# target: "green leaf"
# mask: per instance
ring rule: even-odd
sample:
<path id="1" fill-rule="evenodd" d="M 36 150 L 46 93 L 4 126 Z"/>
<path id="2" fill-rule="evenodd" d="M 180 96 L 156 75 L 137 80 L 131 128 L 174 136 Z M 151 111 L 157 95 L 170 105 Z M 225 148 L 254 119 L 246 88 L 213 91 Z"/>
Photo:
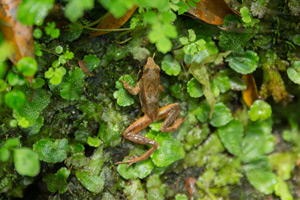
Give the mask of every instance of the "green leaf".
<path id="1" fill-rule="evenodd" d="M 32 99 L 32 101 L 29 101 L 29 100 L 31 96 L 31 89 L 25 86 L 23 90 L 26 95 L 26 99 L 27 99 L 24 105 L 23 109 L 20 110 L 20 116 L 25 118 L 28 122 L 29 124 L 27 125 L 32 126 L 33 126 L 36 121 L 39 117 L 39 116 L 43 109 L 47 107 L 47 106 L 50 102 L 51 93 L 47 92 L 46 90 L 40 89 L 36 89 L 34 92 Z M 28 127 L 23 127 L 26 128 Z"/>
<path id="2" fill-rule="evenodd" d="M 103 7 L 107 9 L 117 18 L 121 17 L 130 9 L 135 5 L 135 1 L 131 0 L 124 1 L 122 0 L 98 0 L 102 5 Z"/>
<path id="3" fill-rule="evenodd" d="M 222 103 L 217 103 L 215 106 L 212 117 L 210 121 L 210 124 L 215 127 L 218 127 L 223 126 L 229 123 L 233 118 L 231 114 L 230 110 L 227 106 Z"/>
<path id="4" fill-rule="evenodd" d="M 17 65 L 17 69 L 25 76 L 32 76 L 36 73 L 37 69 L 37 63 L 35 59 L 31 57 L 24 57 L 18 61 Z"/>
<path id="5" fill-rule="evenodd" d="M 94 6 L 94 0 L 84 0 L 86 1 L 78 0 L 70 0 L 66 6 L 65 9 L 65 13 L 66 17 L 72 21 L 73 22 L 75 21 L 83 15 L 85 9 L 92 9 Z"/>
<path id="6" fill-rule="evenodd" d="M 14 148 L 20 145 L 20 140 L 17 138 L 8 138 L 5 143 L 4 147 L 5 147 L 9 149 L 10 148 Z"/>
<path id="7" fill-rule="evenodd" d="M 251 73 L 257 69 L 259 59 L 258 54 L 252 51 L 248 50 L 247 51 L 229 55 L 226 59 L 227 62 L 229 62 L 229 66 L 234 70 L 239 73 L 243 74 L 247 74 Z"/>
<path id="8" fill-rule="evenodd" d="M 7 78 L 9 85 L 14 86 L 18 84 L 19 82 L 19 76 L 18 75 L 13 73 L 14 72 L 9 72 L 7 76 Z"/>
<path id="9" fill-rule="evenodd" d="M 291 175 L 296 165 L 297 156 L 295 154 L 287 152 L 282 152 L 280 153 L 274 153 L 269 156 L 269 160 L 273 170 L 275 170 L 280 178 L 284 180 L 287 180 L 291 178 Z"/>
<path id="10" fill-rule="evenodd" d="M 38 153 L 39 157 L 39 159 L 45 162 L 52 163 L 56 163 L 61 162 L 66 159 L 69 149 L 68 140 L 66 139 L 55 139 L 57 140 L 51 139 L 42 139 L 38 141 L 33 145 L 33 150 Z"/>
<path id="11" fill-rule="evenodd" d="M 175 199 L 176 200 L 188 200 L 188 197 L 184 194 L 176 194 Z"/>
<path id="12" fill-rule="evenodd" d="M 22 148 L 18 149 L 15 149 L 14 152 L 14 163 L 16 171 L 21 175 L 25 176 L 29 176 L 33 177 L 38 175 L 40 171 L 40 163 L 38 157 L 38 156 L 32 149 L 26 148 Z"/>
<path id="13" fill-rule="evenodd" d="M 152 159 L 146 159 L 128 167 L 128 164 L 122 164 L 118 165 L 117 170 L 121 176 L 125 179 L 129 180 L 130 179 L 134 179 L 138 178 L 142 179 L 146 177 L 151 173 L 154 168 L 154 166 L 151 160 Z M 127 158 L 123 160 L 124 161 L 129 159 Z"/>
<path id="14" fill-rule="evenodd" d="M 101 140 L 99 138 L 95 137 L 96 138 L 90 137 L 88 137 L 87 142 L 88 145 L 92 147 L 99 147 L 101 144 Z"/>
<path id="15" fill-rule="evenodd" d="M 4 97 L 6 105 L 13 109 L 20 110 L 24 106 L 25 102 L 25 96 L 23 92 L 18 90 L 14 90 L 16 91 L 11 91 L 5 94 L 5 97 Z"/>
<path id="16" fill-rule="evenodd" d="M 185 157 L 185 152 L 183 148 L 181 143 L 178 140 L 174 139 L 170 133 L 164 133 L 158 132 L 158 133 L 154 139 L 159 145 L 159 147 L 151 156 L 151 158 L 154 164 L 159 167 L 164 167 L 169 165 L 176 161 L 181 159 Z M 155 132 L 151 130 L 150 134 L 155 134 Z"/>
<path id="17" fill-rule="evenodd" d="M 173 58 L 169 53 L 168 55 L 164 56 L 163 60 L 161 64 L 161 66 L 162 70 L 166 72 L 166 74 L 171 75 L 169 76 L 175 75 L 173 76 L 178 76 L 181 70 L 181 67 L 178 61 L 174 59 Z"/>
<path id="18" fill-rule="evenodd" d="M 132 87 L 134 83 L 134 82 L 131 76 L 127 75 L 124 76 L 124 77 L 122 75 L 116 83 L 116 87 L 118 90 L 114 92 L 114 94 L 113 95 L 116 100 L 117 98 L 117 104 L 121 106 L 128 106 L 133 104 L 134 103 L 134 99 L 131 96 L 126 90 L 123 86 L 122 82 L 120 81 L 124 80 L 124 78 L 125 76 L 125 79 Z"/>
<path id="19" fill-rule="evenodd" d="M 7 159 L 9 159 L 11 154 L 9 150 L 6 148 L 2 147 L 1 149 L 0 147 L 0 160 L 1 162 L 5 162 L 9 160 Z"/>
<path id="20" fill-rule="evenodd" d="M 249 123 L 246 129 L 246 133 L 242 143 L 242 153 L 243 155 L 241 157 L 244 162 L 248 162 L 252 160 L 254 160 L 260 157 L 265 154 L 272 152 L 274 150 L 275 142 L 275 138 L 271 133 L 272 124 L 268 121 L 257 121 L 255 122 Z"/>
<path id="21" fill-rule="evenodd" d="M 53 0 L 23 0 L 19 5 L 17 11 L 17 17 L 20 22 L 26 25 L 32 25 L 34 24 L 39 25 L 43 24 L 43 21 L 45 17 L 46 17 L 48 13 L 52 8 L 55 1 Z"/>
<path id="22" fill-rule="evenodd" d="M 58 45 L 55 49 L 55 51 L 57 54 L 61 54 L 63 51 L 63 47 L 59 45 L 59 47 Z M 57 59 L 56 62 L 58 62 Z M 54 60 L 54 62 L 55 62 L 55 61 Z"/>
<path id="23" fill-rule="evenodd" d="M 121 143 L 122 138 L 121 135 L 119 128 L 119 127 L 116 123 L 115 125 L 102 123 L 100 126 L 98 133 L 98 137 L 103 141 L 105 147 L 114 147 Z"/>
<path id="24" fill-rule="evenodd" d="M 240 120 L 232 120 L 231 122 L 224 126 L 218 128 L 217 132 L 223 144 L 228 151 L 232 154 L 238 156 L 241 154 L 241 147 L 243 135 L 244 129 L 243 131 L 243 126 Z"/>
<path id="25" fill-rule="evenodd" d="M 227 71 L 223 70 L 224 71 L 219 71 L 217 75 L 216 79 L 214 79 L 213 83 L 214 83 L 221 93 L 225 93 L 226 91 L 230 90 L 231 87 L 231 83 L 228 76 Z"/>
<path id="26" fill-rule="evenodd" d="M 300 61 L 296 61 L 292 63 L 292 66 L 287 69 L 287 74 L 290 80 L 292 80 L 294 83 L 299 84 L 300 84 Z"/>
<path id="27" fill-rule="evenodd" d="M 248 111 L 249 116 L 252 121 L 262 120 L 266 120 L 267 119 L 271 116 L 272 112 L 271 107 L 268 103 L 262 100 L 256 100 L 251 106 L 249 112 Z"/>
<path id="28" fill-rule="evenodd" d="M 145 195 L 146 195 L 142 185 L 139 179 L 133 179 L 135 180 L 128 181 L 126 185 L 123 190 L 125 194 L 126 195 L 128 200 L 146 200 Z"/>
<path id="29" fill-rule="evenodd" d="M 293 36 L 292 39 L 293 43 L 299 46 L 300 46 L 300 34 L 297 34 Z"/>
<path id="30" fill-rule="evenodd" d="M 274 190 L 276 195 L 280 197 L 281 200 L 293 200 L 293 197 L 290 192 L 288 187 L 287 183 L 282 180 L 281 178 L 277 177 L 277 184 L 276 182 Z"/>
<path id="31" fill-rule="evenodd" d="M 70 174 L 70 169 L 69 171 L 66 167 L 62 167 L 56 172 L 58 173 L 52 174 L 47 174 L 43 179 L 44 182 L 47 183 L 47 187 L 50 192 L 54 193 L 57 191 L 61 194 L 63 194 L 67 189 L 67 178 L 68 178 Z"/>
<path id="32" fill-rule="evenodd" d="M 264 156 L 252 161 L 244 166 L 246 176 L 251 185 L 253 185 L 255 189 L 265 194 L 270 194 L 273 192 L 275 185 L 277 181 L 277 177 L 276 176 L 271 170 L 270 164 L 266 156 Z"/>
<path id="33" fill-rule="evenodd" d="M 197 119 L 202 123 L 207 122 L 209 118 L 210 112 L 210 107 L 207 101 L 205 100 L 201 102 L 198 107 L 195 114 L 196 114 Z"/>
<path id="34" fill-rule="evenodd" d="M 152 174 L 147 180 L 147 184 L 146 184 L 148 195 L 147 194 L 148 200 L 164 200 L 165 198 L 164 196 L 166 192 L 166 188 L 165 190 L 166 185 L 162 183 L 158 174 Z"/>
<path id="35" fill-rule="evenodd" d="M 92 177 L 90 173 L 78 170 L 76 170 L 76 176 L 77 178 L 86 189 L 92 192 L 97 194 L 101 193 L 104 188 L 104 182 L 103 177 L 99 175 L 100 176 L 98 176 L 93 175 Z"/>
<path id="36" fill-rule="evenodd" d="M 192 78 L 187 84 L 187 90 L 191 97 L 198 98 L 202 96 L 203 96 L 203 94 L 202 85 L 194 78 Z"/>
<path id="37" fill-rule="evenodd" d="M 251 23 L 252 19 L 250 15 L 249 9 L 246 7 L 242 7 L 240 10 L 241 15 L 242 17 L 242 21 L 246 23 L 246 24 Z"/>
<path id="38" fill-rule="evenodd" d="M 61 36 L 62 39 L 67 41 L 71 42 L 75 40 L 80 37 L 81 34 L 83 29 L 80 25 L 72 23 L 68 27 L 69 31 L 63 32 Z"/>
<path id="39" fill-rule="evenodd" d="M 81 94 L 83 86 L 84 86 L 84 74 L 80 68 L 76 67 L 75 69 L 69 72 L 69 76 L 67 78 L 66 82 L 64 82 L 62 83 L 60 93 L 63 98 L 69 100 L 78 100 Z"/>
<path id="40" fill-rule="evenodd" d="M 35 28 L 33 32 L 33 34 L 34 38 L 39 39 L 42 37 L 42 30 L 38 28 Z"/>
<path id="41" fill-rule="evenodd" d="M 91 72 L 97 68 L 100 62 L 100 59 L 95 55 L 90 55 L 92 54 L 85 56 L 84 57 L 83 61 L 84 60 L 86 64 L 86 65 L 90 72 Z"/>
<path id="42" fill-rule="evenodd" d="M 36 89 L 42 88 L 45 84 L 45 80 L 41 78 L 34 78 L 33 81 L 33 88 Z"/>

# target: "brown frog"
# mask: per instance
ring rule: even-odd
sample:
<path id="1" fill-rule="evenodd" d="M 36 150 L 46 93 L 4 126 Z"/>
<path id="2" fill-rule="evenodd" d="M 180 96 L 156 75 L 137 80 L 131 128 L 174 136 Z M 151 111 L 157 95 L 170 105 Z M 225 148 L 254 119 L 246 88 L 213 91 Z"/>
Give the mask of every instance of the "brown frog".
<path id="1" fill-rule="evenodd" d="M 116 164 L 128 163 L 130 167 L 130 165 L 137 162 L 147 159 L 158 147 L 158 143 L 155 141 L 144 136 L 137 134 L 143 130 L 149 125 L 153 122 L 165 119 L 160 129 L 163 133 L 173 131 L 178 129 L 178 128 L 184 120 L 181 118 L 177 118 L 181 108 L 180 104 L 176 103 L 170 104 L 159 108 L 159 94 L 163 91 L 163 87 L 159 83 L 159 79 L 160 67 L 154 62 L 153 58 L 149 57 L 145 66 L 143 70 L 142 76 L 138 83 L 133 87 L 124 80 L 123 83 L 124 88 L 128 90 L 128 92 L 134 95 L 140 94 L 139 96 L 144 116 L 138 119 L 125 130 L 124 134 L 124 138 L 136 143 L 148 145 L 153 145 L 146 153 L 139 157 L 135 156 L 129 160 L 117 162 Z"/>

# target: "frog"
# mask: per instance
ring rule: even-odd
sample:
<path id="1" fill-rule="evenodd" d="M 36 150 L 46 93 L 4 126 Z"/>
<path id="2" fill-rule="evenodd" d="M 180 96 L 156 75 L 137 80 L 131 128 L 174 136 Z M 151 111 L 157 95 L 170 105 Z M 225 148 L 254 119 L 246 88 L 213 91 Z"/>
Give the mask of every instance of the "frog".
<path id="1" fill-rule="evenodd" d="M 124 131 L 123 136 L 126 139 L 131 141 L 135 143 L 146 145 L 150 145 L 151 147 L 147 152 L 142 155 L 138 157 L 134 155 L 129 160 L 117 162 L 114 164 L 123 164 L 127 163 L 128 167 L 133 164 L 146 159 L 149 158 L 152 153 L 160 147 L 156 141 L 139 134 L 138 133 L 145 129 L 152 123 L 157 121 L 164 120 L 160 128 L 161 132 L 165 133 L 167 132 L 176 131 L 179 127 L 185 120 L 179 116 L 181 109 L 180 103 L 174 103 L 159 107 L 159 95 L 164 91 L 163 86 L 159 84 L 160 74 L 160 67 L 157 65 L 152 57 L 149 57 L 146 64 L 143 69 L 141 78 L 137 83 L 135 87 L 131 86 L 125 79 L 122 81 L 124 87 L 130 94 L 135 95 L 139 95 L 140 102 L 142 110 L 144 115 L 133 123 Z"/>

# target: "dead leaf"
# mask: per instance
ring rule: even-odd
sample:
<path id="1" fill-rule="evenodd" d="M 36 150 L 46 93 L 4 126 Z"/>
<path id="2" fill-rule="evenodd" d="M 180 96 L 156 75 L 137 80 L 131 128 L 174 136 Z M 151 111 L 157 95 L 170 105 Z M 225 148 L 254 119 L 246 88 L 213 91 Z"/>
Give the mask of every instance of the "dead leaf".
<path id="1" fill-rule="evenodd" d="M 90 76 L 94 76 L 94 74 L 90 72 L 89 71 L 89 70 L 86 65 L 85 61 L 81 60 L 79 60 L 78 63 L 79 67 L 81 68 L 84 73 Z"/>
<path id="2" fill-rule="evenodd" d="M 32 26 L 25 26 L 20 23 L 17 19 L 16 13 L 17 7 L 22 0 L 1 0 L 0 9 L 0 22 L 1 20 L 0 26 L 1 32 L 3 36 L 4 41 L 8 43 L 13 51 L 9 57 L 13 64 L 17 66 L 17 63 L 21 58 L 29 56 L 30 57 L 35 57 L 34 50 L 34 46 L 32 32 Z"/>
<path id="3" fill-rule="evenodd" d="M 138 6 L 134 6 L 132 9 L 128 10 L 126 14 L 122 17 L 120 18 L 116 18 L 110 13 L 98 24 L 97 28 L 100 29 L 117 29 L 121 27 L 122 25 L 126 23 L 135 11 L 137 7 Z M 95 31 L 89 36 L 90 38 L 101 35 L 111 32 L 112 31 Z"/>
<path id="4" fill-rule="evenodd" d="M 245 74 L 247 75 L 243 75 L 243 79 L 245 82 L 247 87 L 244 91 L 243 89 L 242 93 L 244 101 L 249 108 L 254 102 L 254 101 L 258 99 L 258 93 L 256 83 L 254 78 L 252 74 Z"/>
<path id="5" fill-rule="evenodd" d="M 194 9 L 192 6 L 188 12 L 197 18 L 199 18 L 204 21 L 210 24 L 217 25 L 222 25 L 223 23 L 224 17 L 229 14 L 237 14 L 239 13 L 233 10 L 228 6 L 224 0 L 200 0 L 202 1 L 196 3 L 196 7 Z"/>

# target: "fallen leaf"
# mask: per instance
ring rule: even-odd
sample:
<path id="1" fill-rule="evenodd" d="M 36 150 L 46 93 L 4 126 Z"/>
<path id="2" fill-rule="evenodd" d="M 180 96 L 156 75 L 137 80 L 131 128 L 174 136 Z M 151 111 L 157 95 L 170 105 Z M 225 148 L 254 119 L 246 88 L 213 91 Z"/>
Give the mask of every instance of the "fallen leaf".
<path id="1" fill-rule="evenodd" d="M 196 7 L 191 7 L 189 11 L 187 12 L 198 18 L 210 24 L 217 25 L 222 25 L 224 17 L 229 14 L 239 14 L 239 13 L 233 10 L 228 6 L 224 0 L 200 0 L 202 1 L 196 3 Z"/>
<path id="2" fill-rule="evenodd" d="M 246 74 L 242 77 L 246 84 L 247 88 L 244 90 L 242 92 L 243 97 L 244 101 L 249 108 L 253 103 L 254 101 L 258 99 L 258 93 L 256 83 L 254 78 L 252 74 Z"/>
<path id="3" fill-rule="evenodd" d="M 90 76 L 94 76 L 94 74 L 90 72 L 89 71 L 89 70 L 86 65 L 85 61 L 81 60 L 79 60 L 78 63 L 79 67 L 81 68 L 84 73 Z"/>
<path id="4" fill-rule="evenodd" d="M 117 29 L 121 27 L 122 25 L 126 23 L 135 11 L 137 7 L 138 6 L 134 6 L 132 9 L 128 10 L 126 14 L 122 17 L 120 18 L 116 18 L 110 13 L 100 22 L 96 28 L 99 29 Z M 95 31 L 89 36 L 90 38 L 101 35 L 111 32 L 112 31 Z"/>
<path id="5" fill-rule="evenodd" d="M 22 0 L 1 0 L 0 9 L 0 19 L 1 23 L 0 26 L 1 32 L 3 36 L 4 41 L 10 45 L 12 52 L 9 57 L 13 64 L 16 66 L 18 61 L 22 58 L 27 56 L 31 57 L 35 57 L 34 50 L 33 38 L 32 33 L 32 26 L 25 26 L 20 23 L 17 19 L 16 13 L 17 7 Z"/>

